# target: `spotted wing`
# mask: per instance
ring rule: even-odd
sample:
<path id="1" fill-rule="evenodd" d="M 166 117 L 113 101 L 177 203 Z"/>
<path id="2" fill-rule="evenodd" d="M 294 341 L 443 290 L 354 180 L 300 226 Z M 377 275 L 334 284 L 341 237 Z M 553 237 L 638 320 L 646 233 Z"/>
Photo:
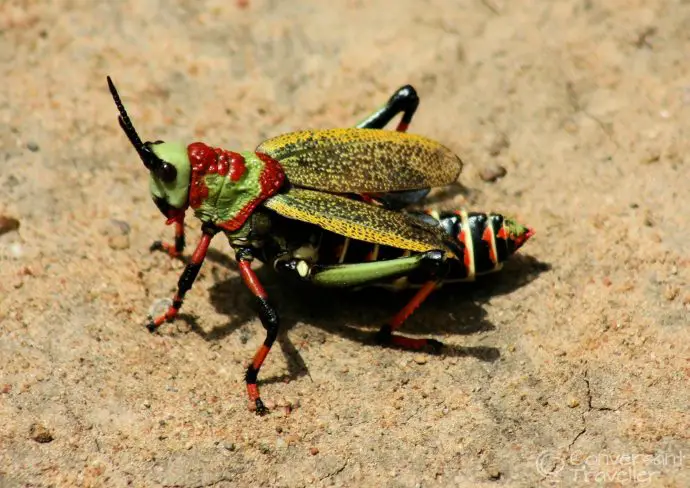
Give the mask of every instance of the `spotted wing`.
<path id="1" fill-rule="evenodd" d="M 401 212 L 390 211 L 377 206 L 333 194 L 304 189 L 293 188 L 286 192 L 278 194 L 266 200 L 262 205 L 285 217 L 317 225 L 324 229 L 350 238 L 412 251 L 444 250 L 451 254 L 446 236 L 440 229 Z"/>
<path id="2" fill-rule="evenodd" d="M 436 142 L 422 136 L 394 131 L 374 129 L 347 128 L 343 129 L 307 130 L 285 134 L 268 140 L 259 145 L 256 151 L 267 154 L 280 162 L 291 184 L 295 186 L 337 193 L 376 193 L 420 189 L 450 184 L 456 180 L 462 168 L 462 161 L 451 150 Z"/>

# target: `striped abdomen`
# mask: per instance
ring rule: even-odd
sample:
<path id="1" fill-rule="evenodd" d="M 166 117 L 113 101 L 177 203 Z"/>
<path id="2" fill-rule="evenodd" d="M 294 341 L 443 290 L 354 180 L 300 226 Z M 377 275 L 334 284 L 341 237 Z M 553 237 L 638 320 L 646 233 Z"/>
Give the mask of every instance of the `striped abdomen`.
<path id="1" fill-rule="evenodd" d="M 462 251 L 462 256 L 458 256 L 458 260 L 451 263 L 450 274 L 446 277 L 448 281 L 473 280 L 476 276 L 500 270 L 504 262 L 534 234 L 533 230 L 499 214 L 470 212 L 463 210 L 438 212 L 429 210 L 424 214 L 419 214 L 421 218 L 436 221 L 446 233 L 455 238 L 459 244 Z"/>
<path id="2" fill-rule="evenodd" d="M 534 233 L 531 229 L 501 215 L 462 211 L 429 211 L 423 212 L 411 212 L 410 214 L 431 225 L 438 226 L 457 242 L 457 258 L 449 260 L 449 270 L 443 281 L 472 281 L 476 276 L 500 270 L 503 263 Z M 309 233 L 305 232 L 295 236 L 297 244 L 291 245 L 287 254 L 282 254 L 281 260 L 292 258 L 305 261 L 305 269 L 313 264 L 326 265 L 351 264 L 390 260 L 416 254 L 416 252 L 383 246 L 347 238 L 328 232 L 321 232 L 308 239 Z M 420 270 L 401 280 L 396 279 L 396 286 L 423 282 L 432 278 Z M 277 232 L 279 236 L 286 232 Z"/>

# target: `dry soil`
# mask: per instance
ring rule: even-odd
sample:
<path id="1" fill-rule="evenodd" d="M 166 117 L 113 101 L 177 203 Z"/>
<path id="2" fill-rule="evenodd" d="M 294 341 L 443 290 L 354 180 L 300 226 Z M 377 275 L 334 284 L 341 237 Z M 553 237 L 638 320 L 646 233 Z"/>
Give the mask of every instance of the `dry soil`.
<path id="1" fill-rule="evenodd" d="M 534 1 L 482 0 L 298 1 L 4 1 L 0 2 L 0 209 L 3 232 L 0 241 L 0 486 L 410 486 L 690 486 L 690 252 L 690 57 L 690 3 L 686 0 L 612 0 Z M 249 296 L 239 281 L 228 244 L 219 237 L 180 318 L 152 335 L 142 327 L 151 304 L 172 295 L 183 264 L 147 250 L 151 241 L 171 236 L 147 193 L 147 173 L 121 133 L 105 82 L 107 73 L 115 79 L 143 138 L 188 141 L 201 140 L 228 148 L 251 149 L 265 138 L 295 129 L 350 126 L 375 109 L 400 85 L 414 83 L 423 99 L 410 131 L 442 141 L 466 161 L 458 186 L 435 196 L 431 203 L 440 207 L 499 211 L 532 225 L 538 233 L 502 273 L 472 286 L 448 287 L 435 295 L 408 321 L 408 333 L 442 340 L 449 346 L 441 356 L 378 348 L 370 335 L 410 294 L 313 292 L 284 286 L 267 270 L 258 270 L 283 317 L 284 330 L 261 375 L 263 393 L 274 413 L 260 419 L 247 410 L 243 381 L 244 365 L 264 338 Z M 507 174 L 493 183 L 484 179 L 500 165 Z M 192 222 L 188 240 L 196 242 L 200 225 Z"/>

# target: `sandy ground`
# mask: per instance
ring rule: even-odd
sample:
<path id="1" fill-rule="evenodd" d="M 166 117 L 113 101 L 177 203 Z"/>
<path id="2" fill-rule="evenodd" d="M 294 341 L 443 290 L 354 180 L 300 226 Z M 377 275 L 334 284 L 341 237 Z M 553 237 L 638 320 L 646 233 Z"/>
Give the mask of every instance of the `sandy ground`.
<path id="1" fill-rule="evenodd" d="M 591 0 L 548 2 L 477 0 L 290 2 L 61 1 L 4 1 L 0 3 L 0 216 L 18 219 L 20 226 L 0 237 L 0 486 L 551 486 L 690 486 L 690 246 L 690 137 L 690 5 L 687 1 Z M 282 315 L 285 330 L 262 372 L 262 392 L 275 411 L 262 419 L 247 411 L 243 381 L 244 365 L 264 336 L 223 239 L 219 237 L 179 320 L 152 336 L 142 326 L 154 300 L 172 296 L 182 264 L 147 250 L 153 240 L 171 236 L 148 195 L 145 170 L 119 130 L 104 76 L 113 75 L 143 138 L 206 142 L 234 149 L 251 149 L 265 138 L 295 129 L 350 126 L 376 108 L 401 84 L 414 83 L 423 99 L 411 131 L 438 139 L 463 157 L 462 187 L 436 196 L 438 206 L 502 211 L 536 227 L 537 235 L 502 274 L 472 286 L 444 288 L 409 320 L 407 332 L 439 338 L 450 347 L 440 356 L 378 348 L 369 336 L 407 297 L 382 293 L 343 294 L 286 289 L 268 270 L 259 272 Z M 500 164 L 508 173 L 495 183 L 482 181 L 481 170 Z M 193 245 L 200 230 L 195 222 L 189 235 Z"/>

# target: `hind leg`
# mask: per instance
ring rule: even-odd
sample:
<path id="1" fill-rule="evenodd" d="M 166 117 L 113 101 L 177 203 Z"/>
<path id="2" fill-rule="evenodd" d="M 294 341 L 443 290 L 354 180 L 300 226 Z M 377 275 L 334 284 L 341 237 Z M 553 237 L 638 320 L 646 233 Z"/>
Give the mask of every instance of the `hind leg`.
<path id="1" fill-rule="evenodd" d="M 395 131 L 406 132 L 417 109 L 419 104 L 419 98 L 415 89 L 410 85 L 405 85 L 397 90 L 390 98 L 386 104 L 355 126 L 359 128 L 382 129 L 401 111 L 403 115 Z"/>
<path id="2" fill-rule="evenodd" d="M 380 329 L 376 335 L 376 339 L 380 344 L 387 345 L 413 350 L 418 350 L 429 348 L 434 352 L 439 352 L 443 346 L 441 342 L 434 339 L 426 338 L 419 339 L 406 337 L 395 333 L 413 313 L 441 283 L 448 270 L 448 265 L 444 255 L 436 252 L 426 253 L 426 258 L 423 264 L 432 277 L 418 290 L 411 300 Z"/>

